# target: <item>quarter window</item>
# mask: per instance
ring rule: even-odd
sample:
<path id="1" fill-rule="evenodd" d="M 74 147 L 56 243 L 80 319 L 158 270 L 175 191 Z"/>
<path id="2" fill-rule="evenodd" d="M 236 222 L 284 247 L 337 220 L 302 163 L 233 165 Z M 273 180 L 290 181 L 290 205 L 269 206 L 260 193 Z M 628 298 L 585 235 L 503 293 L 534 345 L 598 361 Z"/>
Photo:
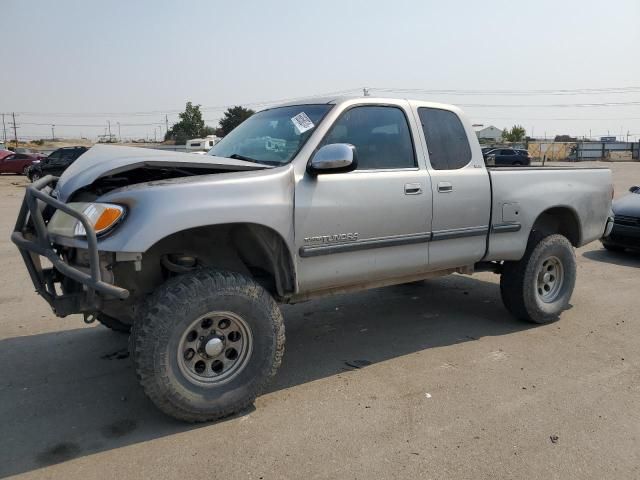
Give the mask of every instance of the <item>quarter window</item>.
<path id="1" fill-rule="evenodd" d="M 458 116 L 453 112 L 446 110 L 422 107 L 418 109 L 419 116 L 425 136 L 431 167 L 438 170 L 448 170 L 459 169 L 467 165 L 471 160 L 471 151 L 465 130 Z"/>
<path id="2" fill-rule="evenodd" d="M 416 167 L 416 161 L 411 136 L 405 115 L 400 108 L 385 106 L 359 106 L 348 110 L 341 115 L 325 138 L 323 144 L 347 143 L 355 146 L 358 164 L 358 170 L 412 168 Z"/>

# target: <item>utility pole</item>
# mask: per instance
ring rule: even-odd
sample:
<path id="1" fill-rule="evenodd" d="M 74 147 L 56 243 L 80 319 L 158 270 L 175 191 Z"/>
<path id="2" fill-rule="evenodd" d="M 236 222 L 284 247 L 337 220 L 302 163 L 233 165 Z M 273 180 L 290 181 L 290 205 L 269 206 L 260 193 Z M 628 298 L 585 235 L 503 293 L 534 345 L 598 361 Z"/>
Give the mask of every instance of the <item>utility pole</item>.
<path id="1" fill-rule="evenodd" d="M 110 143 L 112 138 L 110 125 L 110 120 L 107 120 L 108 126 L 108 128 L 109 140 L 108 140 Z"/>
<path id="2" fill-rule="evenodd" d="M 55 139 L 55 125 L 53 124 L 51 125 L 52 133 L 52 141 L 56 140 Z"/>
<path id="3" fill-rule="evenodd" d="M 154 127 L 154 143 L 157 142 L 156 131 L 157 131 L 156 127 Z"/>
<path id="4" fill-rule="evenodd" d="M 166 130 L 164 131 L 168 132 L 168 117 L 165 113 L 165 124 Z"/>
<path id="5" fill-rule="evenodd" d="M 16 149 L 18 147 L 17 128 L 15 118 L 15 112 L 12 112 L 13 123 L 14 133 L 14 137 L 15 145 Z"/>
<path id="6" fill-rule="evenodd" d="M 118 130 L 118 141 L 121 142 L 122 142 L 121 136 L 120 123 L 121 122 L 117 122 Z"/>
<path id="7" fill-rule="evenodd" d="M 370 96 L 369 89 L 367 87 L 363 87 L 363 96 L 366 97 Z"/>
<path id="8" fill-rule="evenodd" d="M 5 116 L 5 113 L 2 113 L 3 131 L 3 140 L 6 146 L 7 137 L 6 132 Z"/>

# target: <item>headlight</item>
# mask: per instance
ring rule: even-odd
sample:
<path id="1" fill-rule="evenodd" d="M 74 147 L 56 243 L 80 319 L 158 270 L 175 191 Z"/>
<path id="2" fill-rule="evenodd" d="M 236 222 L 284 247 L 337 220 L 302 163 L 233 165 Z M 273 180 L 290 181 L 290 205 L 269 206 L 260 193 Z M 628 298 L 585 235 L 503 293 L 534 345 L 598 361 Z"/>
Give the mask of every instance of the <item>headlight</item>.
<path id="1" fill-rule="evenodd" d="M 124 207 L 115 204 L 103 203 L 69 203 L 67 206 L 85 215 L 93 226 L 97 236 L 104 234 L 112 229 L 124 218 L 125 212 Z M 69 237 L 86 237 L 86 231 L 84 225 L 77 219 L 58 209 L 51 219 L 48 225 L 48 229 L 51 234 Z"/>

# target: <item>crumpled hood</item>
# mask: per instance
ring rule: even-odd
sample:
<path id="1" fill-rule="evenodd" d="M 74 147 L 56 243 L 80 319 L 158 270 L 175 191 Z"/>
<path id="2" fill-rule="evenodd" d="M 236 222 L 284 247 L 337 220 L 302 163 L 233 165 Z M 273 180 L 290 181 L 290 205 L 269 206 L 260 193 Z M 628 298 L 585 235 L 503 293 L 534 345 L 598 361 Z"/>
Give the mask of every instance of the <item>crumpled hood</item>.
<path id="1" fill-rule="evenodd" d="M 57 184 L 55 192 L 59 200 L 66 201 L 77 190 L 91 184 L 101 177 L 124 172 L 142 167 L 173 167 L 213 169 L 235 171 L 264 169 L 269 167 L 245 161 L 207 155 L 196 155 L 191 153 L 173 152 L 146 148 L 104 145 L 99 144 L 94 146 L 81 156 L 68 168 L 64 171 Z"/>
<path id="2" fill-rule="evenodd" d="M 631 193 L 614 201 L 612 207 L 614 214 L 627 216 L 636 217 L 640 218 L 640 194 L 635 193 Z"/>

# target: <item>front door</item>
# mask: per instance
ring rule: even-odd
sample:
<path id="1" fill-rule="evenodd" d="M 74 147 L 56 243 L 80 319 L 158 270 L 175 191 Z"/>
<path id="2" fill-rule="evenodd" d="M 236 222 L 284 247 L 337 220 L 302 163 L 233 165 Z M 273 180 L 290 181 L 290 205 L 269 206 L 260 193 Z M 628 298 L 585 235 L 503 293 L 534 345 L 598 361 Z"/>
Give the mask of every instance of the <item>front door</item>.
<path id="1" fill-rule="evenodd" d="M 490 216 L 491 189 L 489 178 L 480 149 L 473 153 L 468 139 L 470 135 L 476 135 L 469 126 L 465 127 L 456 113 L 449 110 L 427 107 L 418 107 L 418 117 L 421 123 L 431 168 L 430 172 L 433 186 L 433 201 L 432 240 L 429 246 L 430 269 L 434 270 L 475 264 L 484 256 L 489 228 Z"/>
<path id="2" fill-rule="evenodd" d="M 301 291 L 312 291 L 331 287 L 352 285 L 422 272 L 428 268 L 428 245 L 431 216 L 430 180 L 425 169 L 419 167 L 406 110 L 400 106 L 362 105 L 347 109 L 336 121 L 320 146 L 337 143 L 347 143 L 355 146 L 358 168 L 351 172 L 312 176 L 306 175 L 297 183 L 295 195 L 295 240 L 298 251 L 299 284 Z"/>

